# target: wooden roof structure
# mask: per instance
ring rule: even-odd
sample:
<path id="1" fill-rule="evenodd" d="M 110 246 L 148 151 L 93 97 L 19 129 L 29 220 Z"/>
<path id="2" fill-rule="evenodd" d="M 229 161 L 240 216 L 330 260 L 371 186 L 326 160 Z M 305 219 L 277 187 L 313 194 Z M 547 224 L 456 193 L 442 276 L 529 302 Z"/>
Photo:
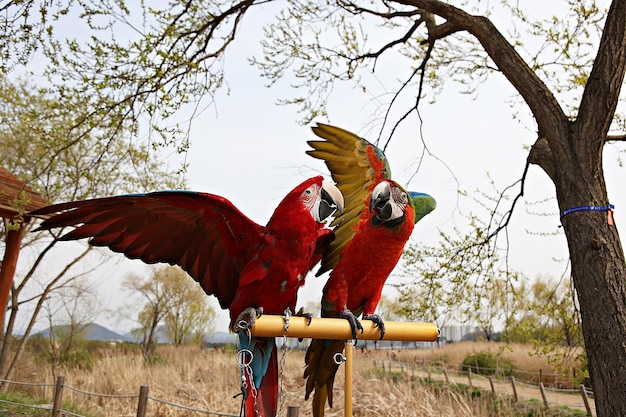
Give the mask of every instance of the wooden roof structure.
<path id="1" fill-rule="evenodd" d="M 20 209 L 23 214 L 48 205 L 48 201 L 42 196 L 34 191 L 23 182 L 4 168 L 0 166 L 0 217 L 11 219 L 20 214 Z M 24 200 L 24 204 L 20 203 Z"/>

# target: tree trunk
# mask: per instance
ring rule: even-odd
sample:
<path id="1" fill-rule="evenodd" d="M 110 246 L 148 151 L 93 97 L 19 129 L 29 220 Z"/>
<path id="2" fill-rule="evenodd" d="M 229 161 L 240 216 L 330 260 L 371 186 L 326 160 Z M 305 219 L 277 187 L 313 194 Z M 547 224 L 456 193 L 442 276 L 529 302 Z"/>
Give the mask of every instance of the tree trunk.
<path id="1" fill-rule="evenodd" d="M 609 211 L 582 210 L 563 215 L 562 222 L 569 247 L 573 282 L 578 295 L 581 312 L 583 333 L 598 417 L 626 416 L 626 373 L 623 368 L 626 362 L 626 265 L 624 254 L 619 235 Z M 598 51 L 583 94 L 576 120 L 569 124 L 568 134 L 551 144 L 556 170 L 554 179 L 559 205 L 562 212 L 574 207 L 586 206 L 607 207 L 609 203 L 602 165 L 603 147 L 612 121 L 623 84 L 626 67 L 626 0 L 614 0 L 610 6 Z"/>
<path id="2" fill-rule="evenodd" d="M 150 328 L 148 329 L 147 334 L 144 338 L 144 342 L 142 350 L 142 354 L 144 359 L 148 359 L 154 352 L 154 341 L 157 327 L 159 322 L 158 311 L 153 318 L 150 324 Z"/>
<path id="3" fill-rule="evenodd" d="M 592 384 L 598 416 L 626 416 L 626 396 L 614 394 L 626 392 L 626 374 L 623 367 L 626 362 L 626 262 L 617 229 L 609 219 L 608 213 L 604 211 L 590 211 L 584 210 L 565 215 L 562 220 L 571 258 L 572 276 L 579 300 L 582 322 L 582 326 Z M 583 175 L 586 190 L 578 188 L 573 192 L 571 184 L 556 184 L 559 203 L 561 211 L 580 206 L 607 206 L 606 189 L 603 176 L 589 173 L 580 173 L 580 166 L 566 168 L 573 175 Z"/>

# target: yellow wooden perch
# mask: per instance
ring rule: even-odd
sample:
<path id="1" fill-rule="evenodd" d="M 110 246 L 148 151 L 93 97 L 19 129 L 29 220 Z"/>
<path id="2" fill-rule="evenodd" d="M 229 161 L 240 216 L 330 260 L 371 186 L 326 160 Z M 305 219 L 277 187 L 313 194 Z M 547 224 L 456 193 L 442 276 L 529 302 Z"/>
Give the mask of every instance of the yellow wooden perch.
<path id="1" fill-rule="evenodd" d="M 313 318 L 309 326 L 307 318 L 295 316 L 290 317 L 287 331 L 285 331 L 285 317 L 276 315 L 262 315 L 251 329 L 251 335 L 258 337 L 278 337 L 285 336 L 297 338 L 313 338 L 343 340 L 353 339 L 348 320 L 337 318 Z M 397 322 L 385 321 L 385 335 L 382 340 L 397 341 L 418 341 L 431 342 L 436 341 L 439 335 L 439 330 L 436 325 L 429 323 Z M 371 320 L 359 320 L 363 327 L 363 333 L 357 332 L 358 340 L 380 340 L 380 330 Z"/>
<path id="2" fill-rule="evenodd" d="M 284 336 L 298 338 L 311 338 L 345 340 L 353 339 L 349 322 L 345 319 L 333 318 L 313 318 L 310 325 L 305 317 L 290 316 L 288 326 L 285 326 L 285 317 L 276 315 L 261 315 L 251 329 L 251 335 L 258 337 L 280 337 Z M 439 330 L 436 325 L 429 323 L 397 322 L 385 321 L 385 334 L 382 340 L 395 341 L 412 341 L 435 342 L 439 336 Z M 344 417 L 352 417 L 352 356 L 353 346 L 351 342 L 347 342 L 345 346 L 345 355 L 343 359 L 345 363 L 344 402 Z M 380 340 L 380 330 L 371 320 L 359 320 L 363 327 L 363 333 L 357 332 L 358 340 Z"/>

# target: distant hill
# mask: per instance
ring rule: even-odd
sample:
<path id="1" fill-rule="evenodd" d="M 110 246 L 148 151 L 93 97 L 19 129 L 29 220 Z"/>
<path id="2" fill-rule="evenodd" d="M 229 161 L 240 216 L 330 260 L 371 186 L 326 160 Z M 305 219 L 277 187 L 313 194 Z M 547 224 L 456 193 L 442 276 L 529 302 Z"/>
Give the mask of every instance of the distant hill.
<path id="1" fill-rule="evenodd" d="M 85 326 L 81 333 L 81 338 L 84 340 L 94 341 L 131 342 L 135 340 L 129 335 L 122 335 L 95 323 L 90 323 Z M 62 325 L 60 326 L 54 326 L 54 332 L 57 334 L 67 334 L 71 328 L 67 325 Z M 50 333 L 50 328 L 37 333 L 45 337 L 49 337 Z"/>
<path id="2" fill-rule="evenodd" d="M 237 336 L 233 333 L 227 332 L 218 332 L 206 335 L 203 339 L 203 345 L 214 345 L 237 344 L 238 342 Z M 156 343 L 162 344 L 166 344 L 171 343 L 169 339 L 165 334 L 163 326 L 158 326 L 156 330 Z M 126 334 L 126 336 L 130 341 L 139 342 L 131 333 Z"/>
<path id="3" fill-rule="evenodd" d="M 95 323 L 89 323 L 81 333 L 82 340 L 97 341 L 126 342 L 139 342 L 131 333 L 121 334 L 115 332 Z M 204 338 L 204 343 L 212 345 L 237 344 L 237 335 L 227 332 L 217 332 L 209 335 Z M 169 340 L 163 335 L 162 328 L 157 328 L 156 343 L 169 343 Z M 69 331 L 69 326 L 54 326 L 54 331 L 58 334 L 67 334 Z M 45 337 L 49 337 L 50 328 L 37 333 Z"/>

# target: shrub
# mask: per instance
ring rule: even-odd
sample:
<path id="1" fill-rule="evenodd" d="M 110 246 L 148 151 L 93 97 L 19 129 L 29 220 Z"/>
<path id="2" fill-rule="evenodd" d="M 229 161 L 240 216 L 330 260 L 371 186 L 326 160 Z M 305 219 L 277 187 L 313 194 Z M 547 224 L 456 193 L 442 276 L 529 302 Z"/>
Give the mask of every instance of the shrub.
<path id="1" fill-rule="evenodd" d="M 463 361 L 461 368 L 462 373 L 470 369 L 473 373 L 487 375 L 493 375 L 497 371 L 501 374 L 508 375 L 513 367 L 512 361 L 495 355 L 489 351 L 483 351 L 467 355 Z"/>

